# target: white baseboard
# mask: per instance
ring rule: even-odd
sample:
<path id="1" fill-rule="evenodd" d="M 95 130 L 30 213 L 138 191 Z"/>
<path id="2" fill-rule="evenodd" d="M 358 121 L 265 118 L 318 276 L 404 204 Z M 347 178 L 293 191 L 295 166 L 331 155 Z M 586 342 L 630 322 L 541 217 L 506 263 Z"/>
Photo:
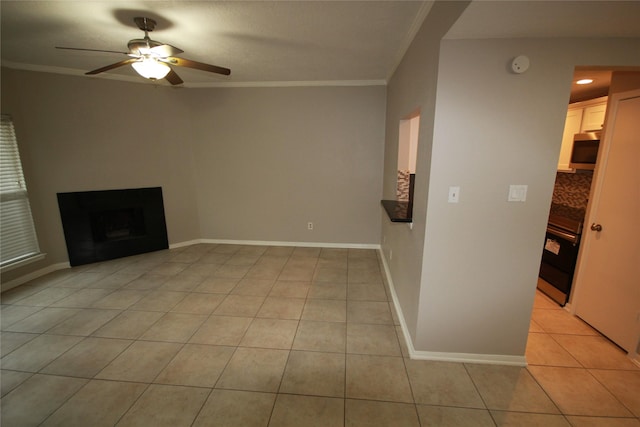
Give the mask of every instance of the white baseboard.
<path id="1" fill-rule="evenodd" d="M 0 284 L 0 290 L 3 292 L 16 287 L 30 281 L 55 271 L 63 269 L 70 268 L 69 262 L 65 262 L 61 263 L 53 264 L 44 268 L 35 271 L 5 283 Z"/>
<path id="2" fill-rule="evenodd" d="M 178 248 L 198 244 L 232 244 L 241 245 L 264 246 L 284 246 L 307 247 L 343 248 L 360 249 L 380 249 L 380 245 L 378 244 L 337 243 L 315 242 L 302 242 L 280 241 L 265 241 L 243 240 L 219 239 L 197 239 L 189 241 L 172 244 L 170 245 L 170 249 Z"/>
<path id="3" fill-rule="evenodd" d="M 482 354 L 434 352 L 416 350 L 413 345 L 412 339 L 408 330 L 402 310 L 398 300 L 393 281 L 387 261 L 381 248 L 379 248 L 379 252 L 383 265 L 385 277 L 389 285 L 392 301 L 398 317 L 409 355 L 412 360 L 424 360 L 453 362 L 506 365 L 519 366 L 527 367 L 526 356 Z"/>
<path id="4" fill-rule="evenodd" d="M 384 274 L 389 286 L 393 304 L 397 315 L 409 354 L 411 358 L 415 351 L 411 337 L 406 324 L 404 315 L 397 296 L 388 264 L 381 247 L 379 250 L 379 254 L 383 264 Z"/>
<path id="5" fill-rule="evenodd" d="M 194 239 L 196 240 L 184 241 L 186 242 L 173 243 L 169 245 L 169 249 L 175 249 L 179 248 L 193 245 L 203 243 L 201 239 Z"/>
<path id="6" fill-rule="evenodd" d="M 472 363 L 477 364 L 487 364 L 504 365 L 526 367 L 527 363 L 524 356 L 496 355 L 482 354 L 460 353 L 428 352 L 426 351 L 415 351 L 410 357 L 415 360 L 445 361 L 450 362 Z"/>

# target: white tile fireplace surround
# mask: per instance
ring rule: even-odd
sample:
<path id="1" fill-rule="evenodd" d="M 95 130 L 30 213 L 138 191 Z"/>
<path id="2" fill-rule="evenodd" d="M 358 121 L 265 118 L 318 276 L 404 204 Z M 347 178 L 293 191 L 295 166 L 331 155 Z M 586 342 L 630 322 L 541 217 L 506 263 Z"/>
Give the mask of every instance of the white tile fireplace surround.
<path id="1" fill-rule="evenodd" d="M 526 356 L 529 367 L 410 360 L 392 305 L 376 250 L 199 244 L 76 267 L 51 273 L 2 294 L 1 426 L 86 426 L 90 425 L 219 426 L 503 426 L 507 425 L 602 426 L 640 425 L 640 371 L 618 348 L 539 293 L 536 297 Z M 552 329 L 561 322 L 563 331 Z"/>

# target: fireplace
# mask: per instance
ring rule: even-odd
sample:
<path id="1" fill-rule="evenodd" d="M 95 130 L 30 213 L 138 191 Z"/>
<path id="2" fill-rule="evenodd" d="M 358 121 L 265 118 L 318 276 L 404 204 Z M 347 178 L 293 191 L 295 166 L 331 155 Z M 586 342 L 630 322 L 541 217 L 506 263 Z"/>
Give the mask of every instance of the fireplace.
<path id="1" fill-rule="evenodd" d="M 70 264 L 75 266 L 169 248 L 164 211 L 162 191 L 160 187 L 148 188 L 60 193 L 57 195 Z"/>

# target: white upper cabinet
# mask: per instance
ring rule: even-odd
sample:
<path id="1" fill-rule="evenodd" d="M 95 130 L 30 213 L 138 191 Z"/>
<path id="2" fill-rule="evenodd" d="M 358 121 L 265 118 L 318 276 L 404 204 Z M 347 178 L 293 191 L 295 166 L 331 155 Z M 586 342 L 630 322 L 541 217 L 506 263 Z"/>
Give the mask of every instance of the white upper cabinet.
<path id="1" fill-rule="evenodd" d="M 560 154 L 558 161 L 558 171 L 565 172 L 576 172 L 569 167 L 570 159 L 573 146 L 573 139 L 575 134 L 589 131 L 602 130 L 606 113 L 607 97 L 602 97 L 597 99 L 571 104 L 569 106 L 562 138 L 562 144 Z"/>
<path id="2" fill-rule="evenodd" d="M 604 123 L 605 116 L 606 110 L 606 102 L 601 104 L 585 107 L 583 112 L 582 119 L 582 124 L 580 130 L 581 132 L 598 131 L 602 130 Z"/>
<path id="3" fill-rule="evenodd" d="M 570 109 L 567 113 L 563 135 L 560 156 L 558 162 L 558 171 L 570 172 L 574 171 L 569 166 L 573 144 L 573 139 L 575 134 L 580 132 L 581 128 L 583 109 L 580 108 L 576 109 Z"/>

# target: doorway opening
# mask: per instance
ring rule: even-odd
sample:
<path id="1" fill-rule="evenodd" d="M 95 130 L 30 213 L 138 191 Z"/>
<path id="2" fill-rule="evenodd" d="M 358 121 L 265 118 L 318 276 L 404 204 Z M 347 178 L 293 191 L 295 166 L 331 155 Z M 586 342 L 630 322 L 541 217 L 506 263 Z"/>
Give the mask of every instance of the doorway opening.
<path id="1" fill-rule="evenodd" d="M 593 70 L 582 67 L 576 67 L 572 81 L 571 94 L 567 110 L 557 171 L 538 280 L 538 289 L 544 293 L 561 306 L 565 306 L 570 300 L 572 287 L 590 194 L 599 142 L 604 126 L 608 93 L 612 74 L 611 70 Z M 577 151 L 577 147 L 596 147 L 589 152 L 588 159 Z"/>
<path id="2" fill-rule="evenodd" d="M 598 90 L 577 88 L 576 82 L 591 71 L 585 67 L 576 67 L 560 155 L 543 257 L 560 258 L 562 248 L 549 233 L 554 213 L 559 214 L 558 208 L 570 208 L 579 211 L 576 245 L 573 249 L 576 258 L 566 293 L 559 301 L 541 287 L 540 282 L 549 286 L 541 271 L 538 288 L 560 305 L 567 303 L 566 310 L 576 316 L 576 323 L 593 328 L 587 335 L 601 334 L 637 361 L 640 350 L 640 331 L 637 320 L 637 285 L 628 279 L 636 276 L 637 264 L 625 262 L 635 250 L 624 245 L 638 245 L 627 236 L 635 234 L 631 228 L 637 227 L 632 212 L 637 212 L 637 201 L 624 196 L 633 192 L 633 184 L 638 182 L 637 168 L 629 166 L 628 159 L 637 159 L 637 147 L 629 142 L 638 132 L 637 121 L 628 117 L 637 117 L 637 110 L 640 106 L 640 69 L 596 68 L 593 75 L 606 79 L 606 85 Z M 598 148 L 590 169 L 586 167 L 588 162 L 575 162 L 577 148 L 583 147 L 579 143 L 586 133 L 597 134 Z M 534 306 L 532 322 L 534 328 L 544 322 L 541 306 Z M 560 323 L 544 325 L 544 330 L 556 329 L 555 334 L 572 334 Z M 621 100 L 625 95 L 629 99 L 628 104 L 623 104 Z M 629 212 L 634 220 L 629 220 Z"/>

